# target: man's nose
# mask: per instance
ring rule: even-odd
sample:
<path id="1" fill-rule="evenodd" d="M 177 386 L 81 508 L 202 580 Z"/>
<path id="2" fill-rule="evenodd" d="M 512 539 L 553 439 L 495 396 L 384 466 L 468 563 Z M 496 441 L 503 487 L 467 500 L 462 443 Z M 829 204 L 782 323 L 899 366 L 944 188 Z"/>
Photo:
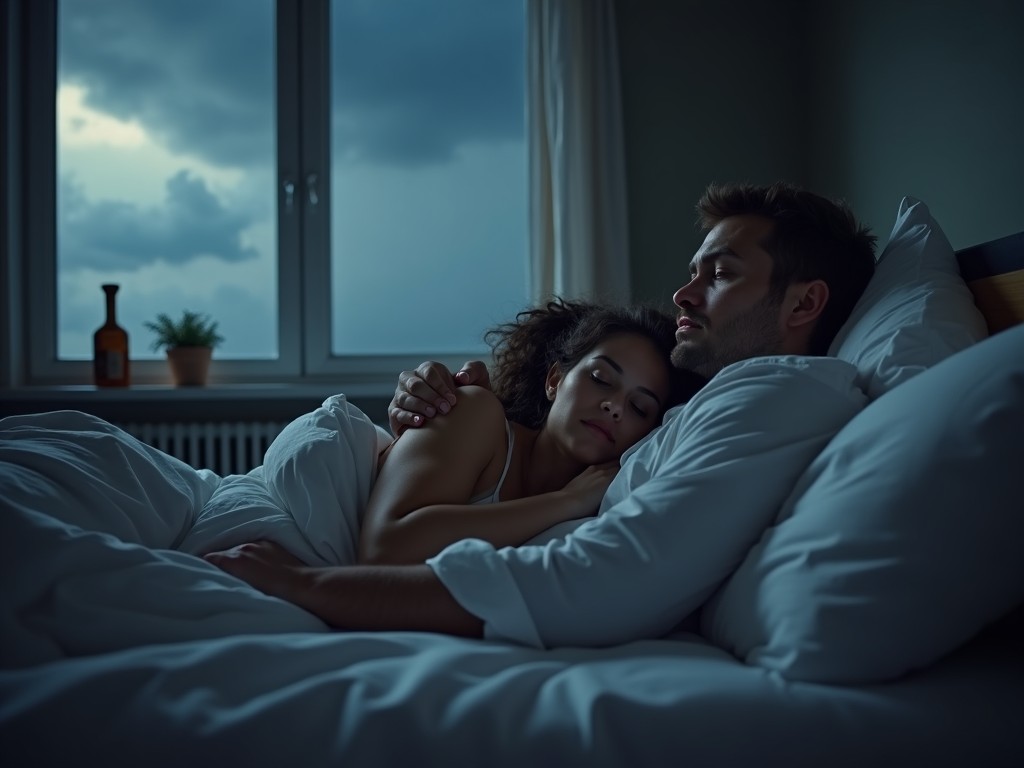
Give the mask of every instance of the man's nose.
<path id="1" fill-rule="evenodd" d="M 696 279 L 691 279 L 690 281 L 678 289 L 673 295 L 673 301 L 675 305 L 681 308 L 685 306 L 699 306 L 702 300 L 702 297 L 697 289 L 697 284 Z"/>

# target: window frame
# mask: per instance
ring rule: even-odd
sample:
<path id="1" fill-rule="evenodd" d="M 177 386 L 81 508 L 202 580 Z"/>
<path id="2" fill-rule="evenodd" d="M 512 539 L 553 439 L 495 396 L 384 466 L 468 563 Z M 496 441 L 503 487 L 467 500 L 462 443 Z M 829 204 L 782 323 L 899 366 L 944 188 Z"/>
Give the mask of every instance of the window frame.
<path id="1" fill-rule="evenodd" d="M 331 383 L 339 390 L 378 394 L 392 393 L 399 372 L 432 358 L 454 369 L 467 360 L 484 357 L 478 349 L 446 354 L 426 352 L 409 355 L 336 355 L 331 351 L 330 154 L 330 0 L 275 2 L 275 34 L 276 84 L 278 351 L 277 359 L 217 359 L 211 374 L 211 385 Z M 7 280 L 7 305 L 0 326 L 8 350 L 0 363 L 0 385 L 10 387 L 92 384 L 92 361 L 57 359 L 56 114 L 58 0 L 10 0 L 6 5 L 5 57 L 8 73 L 2 98 L 7 117 L 3 121 L 4 231 L 0 267 Z M 171 381 L 165 360 L 132 360 L 132 385 L 166 385 Z M 293 206 L 286 210 L 286 187 L 293 184 Z M 317 205 L 309 204 L 310 184 L 316 184 Z"/>

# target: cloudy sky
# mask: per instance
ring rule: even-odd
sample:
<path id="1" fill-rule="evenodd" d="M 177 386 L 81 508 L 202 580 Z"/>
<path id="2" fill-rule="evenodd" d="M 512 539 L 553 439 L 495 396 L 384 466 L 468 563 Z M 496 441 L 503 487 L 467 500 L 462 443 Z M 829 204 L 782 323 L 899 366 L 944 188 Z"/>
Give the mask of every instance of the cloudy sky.
<path id="1" fill-rule="evenodd" d="M 276 165 L 274 8 L 271 0 L 62 0 L 59 25 L 58 150 L 59 354 L 71 358 L 91 357 L 91 334 L 103 322 L 102 282 L 119 282 L 118 321 L 129 330 L 132 357 L 154 356 L 143 322 L 164 311 L 177 316 L 185 307 L 214 315 L 226 340 L 219 357 L 272 357 L 276 351 Z M 331 132 L 333 335 L 338 353 L 443 352 L 480 348 L 483 328 L 511 316 L 525 302 L 526 166 L 523 120 L 523 16 L 521 2 L 466 0 L 336 0 L 332 3 Z"/>

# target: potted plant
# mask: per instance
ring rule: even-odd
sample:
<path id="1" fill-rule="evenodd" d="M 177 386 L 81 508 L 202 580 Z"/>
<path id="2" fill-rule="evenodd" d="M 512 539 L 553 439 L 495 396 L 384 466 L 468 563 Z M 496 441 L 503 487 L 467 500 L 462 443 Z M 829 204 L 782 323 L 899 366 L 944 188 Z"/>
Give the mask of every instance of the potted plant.
<path id="1" fill-rule="evenodd" d="M 165 348 L 174 381 L 177 386 L 205 386 L 213 349 L 223 341 L 223 337 L 217 333 L 217 322 L 211 320 L 207 315 L 185 310 L 180 320 L 174 321 L 167 314 L 159 313 L 155 322 L 145 322 L 145 326 L 157 335 L 151 347 L 155 352 Z"/>

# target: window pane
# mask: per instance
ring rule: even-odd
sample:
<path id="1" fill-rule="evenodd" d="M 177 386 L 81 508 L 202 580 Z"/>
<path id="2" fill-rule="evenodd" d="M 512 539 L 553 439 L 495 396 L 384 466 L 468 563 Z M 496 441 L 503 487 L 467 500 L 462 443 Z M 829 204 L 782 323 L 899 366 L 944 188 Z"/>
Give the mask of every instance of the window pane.
<path id="1" fill-rule="evenodd" d="M 526 303 L 527 169 L 524 120 L 524 9 L 521 1 L 435 0 L 431 2 L 335 0 L 331 7 L 332 92 L 331 159 L 332 352 L 336 354 L 442 353 L 484 349 L 481 332 L 495 323 L 508 319 Z"/>
<path id="2" fill-rule="evenodd" d="M 273 358 L 277 356 L 277 235 L 275 187 L 274 1 L 266 0 L 62 0 L 58 25 L 57 161 L 58 173 L 57 236 L 58 358 L 90 358 L 92 333 L 104 321 L 102 283 L 118 283 L 118 322 L 128 330 L 132 359 L 162 357 L 149 349 L 154 336 L 142 324 L 162 311 L 176 318 L 185 309 L 211 314 L 225 339 L 218 358 Z"/>

